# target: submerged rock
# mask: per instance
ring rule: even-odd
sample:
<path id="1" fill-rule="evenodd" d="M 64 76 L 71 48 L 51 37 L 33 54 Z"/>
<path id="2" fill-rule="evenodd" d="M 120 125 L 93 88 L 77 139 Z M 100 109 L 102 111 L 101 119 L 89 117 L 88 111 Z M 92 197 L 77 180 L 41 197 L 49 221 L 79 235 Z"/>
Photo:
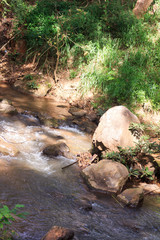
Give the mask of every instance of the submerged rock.
<path id="1" fill-rule="evenodd" d="M 78 119 L 76 119 L 71 122 L 75 123 L 80 129 L 80 130 L 86 132 L 90 134 L 92 133 L 93 134 L 97 126 L 96 124 L 90 121 L 86 120 L 79 121 L 81 120 Z"/>
<path id="2" fill-rule="evenodd" d="M 86 198 L 81 199 L 79 202 L 81 210 L 82 209 L 86 211 L 91 211 L 92 209 L 92 204 L 90 200 Z"/>
<path id="3" fill-rule="evenodd" d="M 41 240 L 72 240 L 74 237 L 74 232 L 72 230 L 58 226 L 53 226 L 49 231 Z"/>
<path id="4" fill-rule="evenodd" d="M 144 198 L 143 189 L 141 188 L 131 188 L 124 190 L 122 193 L 117 196 L 120 201 L 122 202 L 126 205 L 132 207 L 137 207 L 141 205 Z"/>
<path id="5" fill-rule="evenodd" d="M 87 180 L 90 186 L 94 188 L 94 189 L 101 190 L 106 192 L 110 192 L 115 193 L 120 192 L 126 182 L 128 178 L 128 171 L 126 167 L 120 163 L 111 161 L 112 160 L 102 160 L 97 163 L 98 164 L 93 164 L 89 166 L 82 171 L 83 175 Z"/>
<path id="6" fill-rule="evenodd" d="M 70 150 L 68 146 L 63 142 L 60 143 L 58 143 L 53 145 L 47 146 L 45 149 L 44 147 L 43 154 L 48 156 L 49 157 L 63 156 L 67 158 L 72 158 L 73 156 L 70 152 Z"/>
<path id="7" fill-rule="evenodd" d="M 100 119 L 99 125 L 98 126 L 93 136 L 93 144 L 95 148 L 98 148 L 98 150 L 102 151 L 107 149 L 111 151 L 117 151 L 117 147 L 119 146 L 124 147 L 134 147 L 135 145 L 136 138 L 133 136 L 129 130 L 129 126 L 132 122 L 135 123 L 139 123 L 139 122 L 138 118 L 125 107 L 123 106 L 117 106 L 110 109 L 105 113 L 103 115 Z"/>

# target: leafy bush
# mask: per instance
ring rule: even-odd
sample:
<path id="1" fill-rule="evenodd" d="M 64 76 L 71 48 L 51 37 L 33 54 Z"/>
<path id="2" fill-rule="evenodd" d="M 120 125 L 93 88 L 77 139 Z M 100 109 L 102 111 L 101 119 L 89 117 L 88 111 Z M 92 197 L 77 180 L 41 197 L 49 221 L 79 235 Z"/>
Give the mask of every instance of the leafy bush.
<path id="1" fill-rule="evenodd" d="M 136 143 L 136 147 L 132 147 L 126 148 L 118 147 L 118 151 L 116 152 L 107 152 L 104 157 L 105 157 L 112 160 L 117 161 L 121 163 L 126 166 L 129 172 L 129 176 L 131 177 L 134 176 L 134 177 L 142 179 L 146 181 L 149 181 L 154 179 L 154 174 L 152 171 L 151 172 L 147 166 L 143 165 L 143 158 L 141 158 L 145 155 L 153 153 L 158 152 L 160 151 L 160 145 L 154 142 L 150 142 L 146 137 L 141 137 L 141 138 L 137 144 Z M 133 166 L 139 164 L 141 167 L 137 169 Z"/>
<path id="2" fill-rule="evenodd" d="M 27 84 L 26 84 L 29 89 L 38 89 L 39 87 L 39 85 L 34 81 L 30 81 L 32 82 L 27 82 Z"/>
<path id="3" fill-rule="evenodd" d="M 24 76 L 23 79 L 25 81 L 33 80 L 33 76 L 30 74 L 28 74 Z"/>
<path id="4" fill-rule="evenodd" d="M 12 237 L 15 233 L 12 226 L 11 226 L 14 221 L 15 221 L 15 217 L 24 218 L 28 214 L 24 212 L 22 213 L 18 213 L 19 208 L 23 208 L 25 206 L 23 205 L 17 204 L 13 209 L 9 209 L 8 206 L 4 205 L 0 209 L 0 234 L 1 232 L 0 239 L 2 240 L 6 239 L 8 240 L 12 239 Z"/>

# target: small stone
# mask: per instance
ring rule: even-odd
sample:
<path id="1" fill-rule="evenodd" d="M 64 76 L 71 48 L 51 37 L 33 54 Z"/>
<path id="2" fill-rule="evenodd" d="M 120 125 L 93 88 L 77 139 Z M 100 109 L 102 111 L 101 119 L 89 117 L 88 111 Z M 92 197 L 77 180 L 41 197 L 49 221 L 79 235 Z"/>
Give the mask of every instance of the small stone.
<path id="1" fill-rule="evenodd" d="M 69 110 L 69 114 L 70 112 L 73 116 L 77 117 L 81 117 L 85 116 L 87 112 L 85 110 L 76 108 L 70 108 Z"/>
<path id="2" fill-rule="evenodd" d="M 74 237 L 74 232 L 72 230 L 58 226 L 53 226 L 49 231 L 41 240 L 72 240 Z"/>
<path id="3" fill-rule="evenodd" d="M 84 209 L 86 211 L 91 211 L 92 209 L 92 203 L 87 199 L 81 199 L 80 201 L 81 209 Z"/>
<path id="4" fill-rule="evenodd" d="M 136 207 L 140 206 L 140 205 L 142 202 L 144 197 L 143 190 L 142 188 L 131 188 L 124 190 L 122 193 L 117 196 L 119 200 L 125 204 L 126 205 L 132 207 Z"/>

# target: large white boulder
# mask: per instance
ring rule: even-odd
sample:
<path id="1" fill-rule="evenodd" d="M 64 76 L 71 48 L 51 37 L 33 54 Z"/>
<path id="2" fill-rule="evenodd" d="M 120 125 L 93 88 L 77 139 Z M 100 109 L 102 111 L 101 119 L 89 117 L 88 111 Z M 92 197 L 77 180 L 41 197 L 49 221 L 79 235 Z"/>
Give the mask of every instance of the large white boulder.
<path id="1" fill-rule="evenodd" d="M 106 149 L 110 150 L 111 151 L 116 151 L 118 146 L 125 147 L 134 147 L 136 139 L 129 130 L 129 125 L 132 123 L 140 123 L 138 118 L 124 106 L 116 106 L 112 108 L 111 108 L 103 114 L 101 118 L 98 126 L 93 136 L 93 143 L 94 147 L 95 147 L 102 151 Z"/>

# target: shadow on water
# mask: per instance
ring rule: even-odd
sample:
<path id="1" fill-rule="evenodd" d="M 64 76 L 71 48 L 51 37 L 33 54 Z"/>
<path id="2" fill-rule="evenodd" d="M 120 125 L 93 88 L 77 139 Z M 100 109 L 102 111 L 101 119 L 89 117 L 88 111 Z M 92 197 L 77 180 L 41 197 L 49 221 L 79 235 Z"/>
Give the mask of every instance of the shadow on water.
<path id="1" fill-rule="evenodd" d="M 17 108 L 34 112 L 38 112 L 42 114 L 46 114 L 53 117 L 57 119 L 62 119 L 65 117 L 69 117 L 70 115 L 68 112 L 68 104 L 67 104 L 63 102 L 63 108 L 61 107 L 60 102 L 57 102 L 56 99 L 40 98 L 42 97 L 37 98 L 31 95 L 18 92 L 18 91 L 11 89 L 8 85 L 4 84 L 0 84 L 0 98 L 6 98 L 11 101 L 12 101 L 12 104 Z"/>

